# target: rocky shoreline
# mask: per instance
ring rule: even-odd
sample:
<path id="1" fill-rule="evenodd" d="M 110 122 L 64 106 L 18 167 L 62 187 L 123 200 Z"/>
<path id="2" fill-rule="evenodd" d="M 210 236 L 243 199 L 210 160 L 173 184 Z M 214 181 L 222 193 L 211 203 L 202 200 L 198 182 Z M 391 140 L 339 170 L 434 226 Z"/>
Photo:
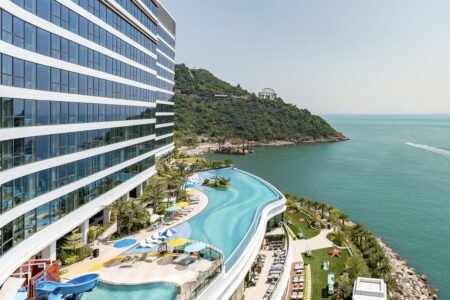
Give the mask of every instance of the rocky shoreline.
<path id="1" fill-rule="evenodd" d="M 285 146 L 300 144 L 307 144 L 322 143 L 337 142 L 349 140 L 346 136 L 337 136 L 336 137 L 318 138 L 306 137 L 293 141 L 277 140 L 266 142 L 260 142 L 252 141 L 246 142 L 246 146 L 255 147 Z M 200 143 L 195 147 L 180 146 L 180 150 L 191 156 L 197 156 L 205 154 L 211 149 L 218 148 L 218 143 L 208 142 L 203 142 L 205 143 Z M 242 147 L 242 143 L 236 143 L 228 142 L 220 146 L 224 147 Z"/>
<path id="2" fill-rule="evenodd" d="M 397 253 L 378 238 L 378 241 L 385 254 L 389 260 L 391 265 L 392 271 L 391 275 L 396 279 L 398 285 L 397 289 L 398 299 L 407 300 L 420 299 L 418 300 L 438 299 L 436 291 L 432 286 L 428 284 L 428 279 L 426 275 L 419 275 L 414 268 L 410 267 L 406 261 Z"/>

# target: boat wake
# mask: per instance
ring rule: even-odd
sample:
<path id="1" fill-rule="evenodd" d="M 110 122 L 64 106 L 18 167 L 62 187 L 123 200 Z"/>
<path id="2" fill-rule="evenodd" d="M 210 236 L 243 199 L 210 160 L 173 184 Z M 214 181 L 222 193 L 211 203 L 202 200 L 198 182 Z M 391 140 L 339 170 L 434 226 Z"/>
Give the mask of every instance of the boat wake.
<path id="1" fill-rule="evenodd" d="M 409 146 L 410 146 L 424 150 L 442 155 L 450 157 L 450 150 L 442 148 L 439 148 L 427 145 L 420 144 L 416 144 L 408 141 L 405 141 L 404 143 Z"/>

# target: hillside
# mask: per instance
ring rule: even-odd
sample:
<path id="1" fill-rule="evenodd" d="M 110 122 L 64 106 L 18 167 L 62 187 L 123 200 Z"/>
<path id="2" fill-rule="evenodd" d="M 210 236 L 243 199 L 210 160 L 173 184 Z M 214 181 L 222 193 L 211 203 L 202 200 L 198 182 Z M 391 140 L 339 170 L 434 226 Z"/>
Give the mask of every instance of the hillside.
<path id="1" fill-rule="evenodd" d="M 185 144 L 200 137 L 215 140 L 221 139 L 232 140 L 245 140 L 260 143 L 266 143 L 276 141 L 285 141 L 297 143 L 304 142 L 319 142 L 345 140 L 344 136 L 336 131 L 325 121 L 321 118 L 311 114 L 307 109 L 300 109 L 291 104 L 286 104 L 280 98 L 274 101 L 262 100 L 238 86 L 233 86 L 217 78 L 207 70 L 200 69 L 196 70 L 190 70 L 184 65 L 176 65 L 175 87 L 180 93 L 175 96 L 175 135 L 178 143 Z M 210 100 L 217 94 L 229 95 L 224 99 Z"/>

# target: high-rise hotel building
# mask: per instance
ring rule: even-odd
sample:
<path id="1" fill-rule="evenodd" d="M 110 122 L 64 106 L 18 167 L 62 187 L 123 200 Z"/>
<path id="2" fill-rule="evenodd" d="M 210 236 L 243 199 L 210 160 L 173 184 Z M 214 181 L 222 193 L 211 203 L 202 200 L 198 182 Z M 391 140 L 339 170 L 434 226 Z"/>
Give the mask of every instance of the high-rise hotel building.
<path id="1" fill-rule="evenodd" d="M 155 158 L 169 154 L 173 149 L 173 101 L 175 42 L 175 21 L 157 0 L 0 0 L 1 35 L 0 48 L 0 119 L 0 196 L 0 285 L 19 266 L 31 257 L 56 258 L 56 240 L 78 227 L 86 238 L 90 218 L 101 216 L 107 221 L 109 214 L 107 206 L 119 198 L 139 195 L 147 181 L 155 172 Z"/>

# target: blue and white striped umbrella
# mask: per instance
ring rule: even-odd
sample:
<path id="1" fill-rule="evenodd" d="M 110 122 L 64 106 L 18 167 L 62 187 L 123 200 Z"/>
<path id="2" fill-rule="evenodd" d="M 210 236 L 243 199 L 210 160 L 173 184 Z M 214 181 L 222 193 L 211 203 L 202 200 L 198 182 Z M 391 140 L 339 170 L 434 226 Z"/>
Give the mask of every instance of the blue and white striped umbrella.
<path id="1" fill-rule="evenodd" d="M 173 229 L 169 228 L 165 230 L 161 233 L 161 236 L 166 237 L 168 238 L 173 236 L 175 235 L 177 231 Z"/>

